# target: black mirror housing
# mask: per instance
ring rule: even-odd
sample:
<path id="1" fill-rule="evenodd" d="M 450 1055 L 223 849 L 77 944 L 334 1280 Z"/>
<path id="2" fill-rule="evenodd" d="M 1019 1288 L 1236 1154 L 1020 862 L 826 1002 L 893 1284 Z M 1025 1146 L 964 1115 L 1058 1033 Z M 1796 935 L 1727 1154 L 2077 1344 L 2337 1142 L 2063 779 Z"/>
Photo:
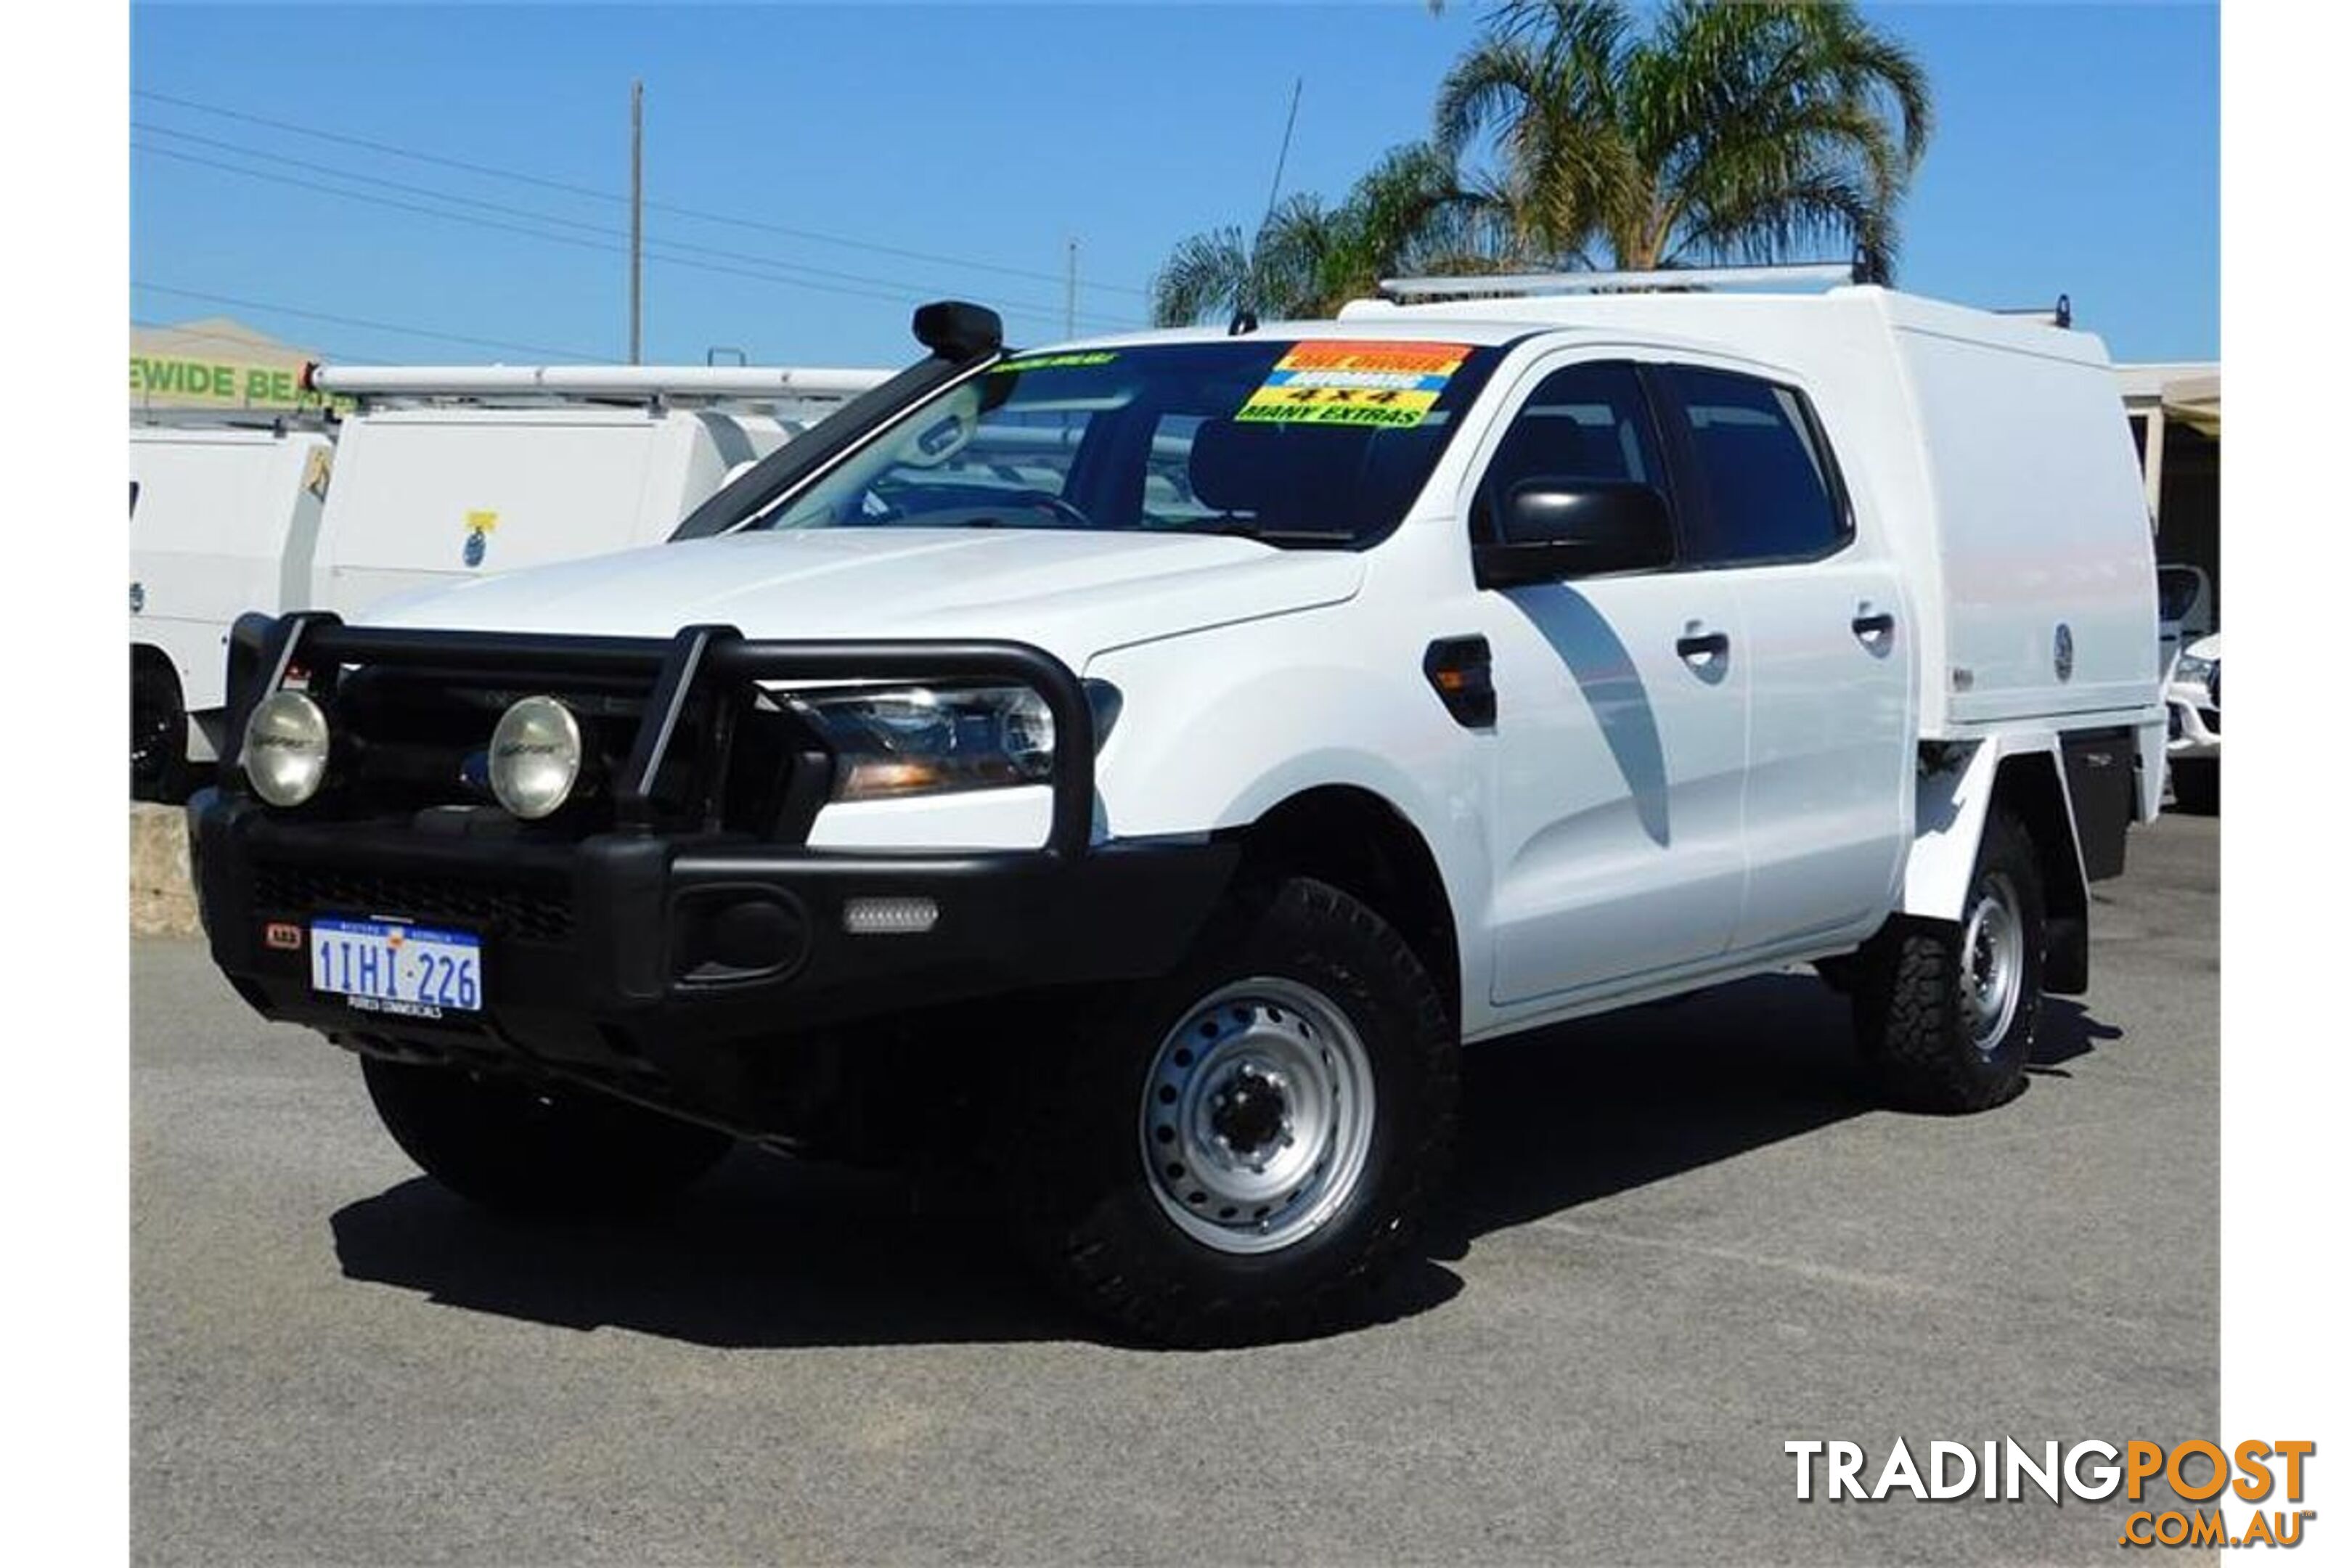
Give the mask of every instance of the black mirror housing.
<path id="1" fill-rule="evenodd" d="M 1672 565 L 1676 552 L 1673 528 L 1664 497 L 1651 485 L 1622 481 L 1538 478 L 1522 480 L 1505 497 L 1496 520 L 1498 539 L 1474 546 L 1475 578 L 1481 588 L 1500 588 Z"/>

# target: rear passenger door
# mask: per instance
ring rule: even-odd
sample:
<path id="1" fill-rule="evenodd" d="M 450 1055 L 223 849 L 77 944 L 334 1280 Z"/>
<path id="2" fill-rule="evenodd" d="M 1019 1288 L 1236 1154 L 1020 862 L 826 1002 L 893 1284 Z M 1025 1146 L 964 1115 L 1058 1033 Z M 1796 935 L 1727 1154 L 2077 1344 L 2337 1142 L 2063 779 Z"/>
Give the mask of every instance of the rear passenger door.
<path id="1" fill-rule="evenodd" d="M 1652 369 L 1669 439 L 1678 449 L 1692 494 L 1681 510 L 1685 569 L 1737 585 L 1745 633 L 1748 742 L 1742 812 L 1748 883 L 1730 946 L 1736 952 L 1774 948 L 1874 923 L 1885 911 L 1904 847 L 1914 758 L 1908 711 L 1915 654 L 1898 574 L 1877 538 L 1859 536 L 1853 502 L 1820 421 L 1801 389 L 1761 376 L 1678 363 Z"/>
<path id="2" fill-rule="evenodd" d="M 1715 960 L 1730 942 L 1744 881 L 1740 818 L 1748 679 L 1734 577 L 1663 568 L 1497 589 L 1480 595 L 1498 709 L 1494 731 L 1490 848 L 1495 870 L 1493 1002 L 1504 1005 L 1597 990 Z M 1538 366 L 1479 460 L 1466 510 L 1473 540 L 1496 539 L 1496 507 L 1515 486 L 1530 480 L 1630 482 L 1655 488 L 1673 507 L 1678 500 L 1642 374 L 1623 360 Z"/>

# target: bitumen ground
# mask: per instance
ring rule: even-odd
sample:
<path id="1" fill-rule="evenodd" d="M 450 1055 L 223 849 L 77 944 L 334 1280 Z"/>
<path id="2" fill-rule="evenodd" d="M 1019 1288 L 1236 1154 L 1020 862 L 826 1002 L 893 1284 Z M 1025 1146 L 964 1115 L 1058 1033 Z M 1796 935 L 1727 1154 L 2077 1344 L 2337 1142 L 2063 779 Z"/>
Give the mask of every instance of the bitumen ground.
<path id="1" fill-rule="evenodd" d="M 1844 1005 L 1811 978 L 1777 976 L 1470 1051 L 1464 1167 L 1432 1247 L 1364 1326 L 1314 1342 L 1202 1354 L 1125 1348 L 1050 1301 L 1007 1257 L 978 1200 L 743 1152 L 663 1221 L 533 1229 L 484 1218 L 417 1175 L 373 1121 L 352 1059 L 305 1033 L 251 1016 L 189 941 L 142 941 L 133 954 L 132 1552 L 142 1563 L 617 1563 L 2089 1562 L 2113 1559 L 2123 1501 L 1797 1501 L 1790 1438 L 1862 1443 L 1872 1476 L 1895 1439 L 2019 1440 L 2218 1437 L 2218 823 L 2170 816 L 2134 835 L 2128 875 L 2096 889 L 2092 994 L 2050 1005 L 2027 1092 L 1990 1114 L 1948 1120 L 1874 1110 L 1853 1064 Z"/>

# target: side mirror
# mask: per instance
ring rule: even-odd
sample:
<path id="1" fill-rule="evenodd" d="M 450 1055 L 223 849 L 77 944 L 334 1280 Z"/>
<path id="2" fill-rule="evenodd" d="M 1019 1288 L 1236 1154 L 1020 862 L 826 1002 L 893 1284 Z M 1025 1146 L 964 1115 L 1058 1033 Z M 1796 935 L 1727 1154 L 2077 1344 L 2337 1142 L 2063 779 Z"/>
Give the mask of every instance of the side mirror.
<path id="1" fill-rule="evenodd" d="M 1479 587 L 1494 589 L 1670 565 L 1675 558 L 1674 531 L 1664 497 L 1653 486 L 1625 481 L 1538 478 L 1519 481 L 1503 500 L 1496 517 L 1500 539 L 1474 545 L 1475 575 Z"/>

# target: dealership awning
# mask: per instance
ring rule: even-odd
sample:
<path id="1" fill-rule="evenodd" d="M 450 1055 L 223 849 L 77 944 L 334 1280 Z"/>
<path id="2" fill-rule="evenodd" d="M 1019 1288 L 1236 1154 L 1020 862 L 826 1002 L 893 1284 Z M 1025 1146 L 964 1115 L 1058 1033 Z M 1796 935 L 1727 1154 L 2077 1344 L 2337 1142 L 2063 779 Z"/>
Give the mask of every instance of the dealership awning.
<path id="1" fill-rule="evenodd" d="M 2205 435 L 2219 438 L 2221 422 L 2221 379 L 2217 371 L 2210 374 L 2188 375 L 2166 382 L 2161 390 L 2161 405 L 2168 419 L 2184 422 Z"/>
<path id="2" fill-rule="evenodd" d="M 2221 370 L 2218 363 L 2189 362 L 2116 365 L 2115 373 L 2127 412 L 2137 415 L 2159 409 L 2167 421 L 2178 420 L 2210 437 L 2219 437 L 2221 418 Z"/>

